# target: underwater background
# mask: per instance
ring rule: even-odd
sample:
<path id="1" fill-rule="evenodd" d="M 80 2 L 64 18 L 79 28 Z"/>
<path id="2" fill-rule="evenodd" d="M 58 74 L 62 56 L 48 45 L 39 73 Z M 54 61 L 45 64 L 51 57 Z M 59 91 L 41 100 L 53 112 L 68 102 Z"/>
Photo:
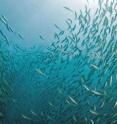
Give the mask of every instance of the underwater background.
<path id="1" fill-rule="evenodd" d="M 0 0 L 0 124 L 117 124 L 117 0 L 61 0 L 48 0 L 44 1 L 38 0 L 30 0 L 26 1 L 22 0 Z"/>

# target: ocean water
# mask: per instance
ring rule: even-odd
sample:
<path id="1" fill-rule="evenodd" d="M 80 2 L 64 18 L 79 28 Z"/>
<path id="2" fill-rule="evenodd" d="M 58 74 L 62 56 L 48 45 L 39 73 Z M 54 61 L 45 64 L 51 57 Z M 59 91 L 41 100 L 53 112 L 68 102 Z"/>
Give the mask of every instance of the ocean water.
<path id="1" fill-rule="evenodd" d="M 0 124 L 117 124 L 117 0 L 85 0 L 81 1 L 61 0 L 52 1 L 48 0 L 43 2 L 39 0 L 20 1 L 12 0 L 11 1 L 5 0 L 0 0 L 0 67 Z"/>

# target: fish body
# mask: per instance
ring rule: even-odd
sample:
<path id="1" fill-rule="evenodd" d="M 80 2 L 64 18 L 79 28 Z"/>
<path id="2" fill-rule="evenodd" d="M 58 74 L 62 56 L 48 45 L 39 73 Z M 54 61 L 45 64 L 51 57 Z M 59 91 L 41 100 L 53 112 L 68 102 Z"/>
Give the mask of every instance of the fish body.
<path id="1" fill-rule="evenodd" d="M 95 111 L 93 110 L 92 110 L 90 110 L 90 113 L 96 116 L 99 114 Z"/>
<path id="2" fill-rule="evenodd" d="M 114 105 L 114 108 L 116 108 L 117 104 L 117 100 Z"/>
<path id="3" fill-rule="evenodd" d="M 83 84 L 83 86 L 87 91 L 91 91 L 90 90 L 87 86 Z"/>
<path id="4" fill-rule="evenodd" d="M 36 69 L 36 72 L 40 75 L 46 76 L 45 75 L 41 70 L 42 69 Z"/>
<path id="5" fill-rule="evenodd" d="M 5 17 L 4 19 L 2 15 L 0 18 L 0 19 L 2 23 L 6 25 L 7 24 L 7 20 L 6 22 Z"/>
<path id="6" fill-rule="evenodd" d="M 71 8 L 65 7 L 63 8 L 71 12 L 73 12 L 73 10 L 69 9 Z"/>
<path id="7" fill-rule="evenodd" d="M 48 102 L 49 105 L 53 107 L 55 106 L 50 102 Z"/>
<path id="8" fill-rule="evenodd" d="M 37 116 L 37 114 L 32 110 L 30 110 L 30 111 L 32 115 Z"/>
<path id="9" fill-rule="evenodd" d="M 92 90 L 91 92 L 96 95 L 101 96 L 103 95 L 101 93 L 96 91 L 97 90 Z"/>
<path id="10" fill-rule="evenodd" d="M 113 79 L 111 75 L 110 80 L 110 86 L 112 86 L 112 83 Z"/>
<path id="11" fill-rule="evenodd" d="M 69 98 L 73 103 L 77 105 L 78 104 L 70 95 Z"/>
<path id="12" fill-rule="evenodd" d="M 92 64 L 91 66 L 95 69 L 97 69 L 95 70 L 99 69 L 96 65 Z"/>
<path id="13" fill-rule="evenodd" d="M 26 119 L 27 120 L 33 120 L 31 118 L 22 114 L 22 118 Z"/>
<path id="14" fill-rule="evenodd" d="M 91 124 L 95 124 L 93 120 L 89 120 L 91 121 Z"/>
<path id="15" fill-rule="evenodd" d="M 23 36 L 22 35 L 18 33 L 18 37 L 22 40 L 23 40 Z"/>
<path id="16" fill-rule="evenodd" d="M 74 114 L 73 117 L 74 122 L 77 122 L 77 120 Z"/>

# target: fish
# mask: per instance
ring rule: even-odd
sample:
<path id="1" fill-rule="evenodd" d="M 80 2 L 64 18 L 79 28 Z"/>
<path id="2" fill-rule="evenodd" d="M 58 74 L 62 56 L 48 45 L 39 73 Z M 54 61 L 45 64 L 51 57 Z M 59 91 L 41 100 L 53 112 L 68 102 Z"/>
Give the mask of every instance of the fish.
<path id="1" fill-rule="evenodd" d="M 54 26 L 60 31 L 61 31 L 61 28 L 57 25 L 55 24 Z"/>
<path id="2" fill-rule="evenodd" d="M 64 31 L 60 31 L 59 35 L 63 35 L 65 32 Z"/>
<path id="3" fill-rule="evenodd" d="M 0 18 L 0 20 L 1 22 L 6 25 L 7 24 L 7 20 L 6 22 L 5 17 L 4 19 L 2 15 Z"/>
<path id="4" fill-rule="evenodd" d="M 4 19 L 4 21 L 8 22 L 8 19 L 3 15 L 0 16 Z"/>
<path id="5" fill-rule="evenodd" d="M 7 44 L 8 45 L 9 45 L 9 41 L 6 35 L 3 35 L 5 34 L 1 31 L 3 30 L 0 30 L 0 33 L 3 37 Z"/>
<path id="6" fill-rule="evenodd" d="M 73 117 L 74 122 L 77 122 L 77 120 L 74 114 Z"/>
<path id="7" fill-rule="evenodd" d="M 117 104 L 117 100 L 114 105 L 114 108 L 116 108 Z"/>
<path id="8" fill-rule="evenodd" d="M 68 103 L 71 107 L 73 105 L 67 98 L 66 103 Z"/>
<path id="9" fill-rule="evenodd" d="M 111 87 L 112 85 L 113 79 L 111 75 L 109 83 L 110 85 Z"/>
<path id="10" fill-rule="evenodd" d="M 67 31 L 68 30 L 71 29 L 71 22 L 65 21 L 68 27 Z"/>
<path id="11" fill-rule="evenodd" d="M 68 99 L 66 99 L 66 104 L 67 102 L 70 106 L 71 104 Z"/>
<path id="12" fill-rule="evenodd" d="M 27 120 L 32 120 L 30 117 L 26 116 L 23 114 L 22 113 L 22 118 L 26 119 Z"/>
<path id="13" fill-rule="evenodd" d="M 43 36 L 41 35 L 39 35 L 40 39 L 43 40 L 44 40 Z"/>
<path id="14" fill-rule="evenodd" d="M 116 124 L 117 122 L 117 120 L 114 120 L 110 123 L 112 124 Z"/>
<path id="15" fill-rule="evenodd" d="M 88 119 L 87 118 L 86 116 L 85 119 L 86 124 L 87 124 Z"/>
<path id="16" fill-rule="evenodd" d="M 78 105 L 78 104 L 70 95 L 69 98 L 74 104 Z"/>
<path id="17" fill-rule="evenodd" d="M 96 111 L 92 110 L 90 110 L 90 113 L 96 116 L 99 115 Z"/>
<path id="18" fill-rule="evenodd" d="M 83 86 L 87 91 L 91 91 L 90 90 L 87 86 L 83 84 Z"/>
<path id="19" fill-rule="evenodd" d="M 42 70 L 37 68 L 36 71 L 39 75 L 41 75 L 45 76 L 45 74 L 41 71 Z"/>
<path id="20" fill-rule="evenodd" d="M 56 107 L 50 102 L 48 102 L 49 105 L 53 107 Z"/>
<path id="21" fill-rule="evenodd" d="M 95 91 L 97 90 L 92 90 L 91 92 L 96 95 L 98 96 L 102 96 L 104 94 L 100 94 L 102 93 Z"/>
<path id="22" fill-rule="evenodd" d="M 73 28 L 70 30 L 73 31 L 76 29 L 76 23 Z"/>
<path id="23" fill-rule="evenodd" d="M 76 10 L 75 13 L 75 19 L 79 18 L 78 17 Z"/>
<path id="24" fill-rule="evenodd" d="M 103 108 L 105 104 L 104 100 L 100 106 L 100 108 Z"/>
<path id="25" fill-rule="evenodd" d="M 30 110 L 30 111 L 32 115 L 37 116 L 37 114 L 32 110 Z"/>
<path id="26" fill-rule="evenodd" d="M 17 34 L 20 39 L 23 40 L 24 39 L 22 35 L 18 33 L 19 34 Z"/>
<path id="27" fill-rule="evenodd" d="M 73 12 L 73 10 L 69 9 L 71 8 L 65 7 L 63 8 L 71 12 Z"/>
<path id="28" fill-rule="evenodd" d="M 69 18 L 66 20 L 70 22 L 71 25 L 73 21 L 72 20 L 72 19 Z"/>
<path id="29" fill-rule="evenodd" d="M 113 116 L 113 118 L 117 116 L 117 114 L 116 112 Z"/>
<path id="30" fill-rule="evenodd" d="M 90 122 L 91 120 L 91 124 L 95 124 L 93 120 L 91 118 Z"/>
<path id="31" fill-rule="evenodd" d="M 14 33 L 13 29 L 12 28 L 12 27 L 7 24 L 6 23 L 6 27 L 8 31 Z"/>
<path id="32" fill-rule="evenodd" d="M 85 80 L 83 76 L 80 77 L 82 83 L 85 83 Z M 84 85 L 84 87 L 85 87 L 85 86 Z"/>
<path id="33" fill-rule="evenodd" d="M 91 65 L 92 67 L 97 70 L 99 69 L 96 65 L 92 64 Z"/>
<path id="34" fill-rule="evenodd" d="M 54 36 L 54 38 L 59 40 L 60 39 L 57 33 L 55 33 Z"/>

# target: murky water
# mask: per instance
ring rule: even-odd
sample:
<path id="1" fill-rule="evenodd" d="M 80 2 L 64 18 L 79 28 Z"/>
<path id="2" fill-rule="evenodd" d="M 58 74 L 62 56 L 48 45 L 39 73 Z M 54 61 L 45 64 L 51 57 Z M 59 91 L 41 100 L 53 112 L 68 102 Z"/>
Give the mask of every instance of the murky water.
<path id="1" fill-rule="evenodd" d="M 93 1 L 73 2 L 59 1 L 54 1 L 50 3 L 49 0 L 45 2 L 37 1 L 24 1 L 23 4 L 20 2 L 12 0 L 11 2 L 1 0 L 2 5 L 0 9 L 1 10 L 0 23 L 0 124 L 117 124 L 117 97 L 116 93 L 117 83 L 117 0 L 103 0 Z M 18 7 L 21 6 L 22 10 Z M 23 9 L 27 10 L 22 11 Z"/>

